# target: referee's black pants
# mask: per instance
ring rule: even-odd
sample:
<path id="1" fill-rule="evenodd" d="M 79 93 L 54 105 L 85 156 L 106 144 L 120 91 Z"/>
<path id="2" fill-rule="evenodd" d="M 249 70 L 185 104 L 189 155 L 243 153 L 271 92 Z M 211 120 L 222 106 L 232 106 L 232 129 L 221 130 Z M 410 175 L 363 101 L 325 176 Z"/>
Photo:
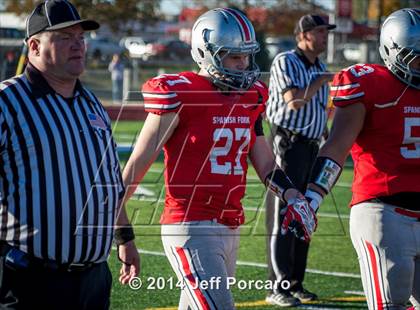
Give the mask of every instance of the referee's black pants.
<path id="1" fill-rule="evenodd" d="M 13 270 L 5 264 L 5 256 L 0 256 L 0 309 L 59 309 L 57 310 L 66 309 L 108 309 L 110 302 L 110 294 L 112 281 L 112 277 L 107 262 L 95 264 L 83 271 L 79 270 L 70 272 L 63 270 L 51 270 L 44 268 L 30 268 L 17 270 Z"/>
<path id="2" fill-rule="evenodd" d="M 287 288 L 287 282 L 280 282 L 286 280 L 290 282 L 290 287 L 289 291 L 299 291 L 303 289 L 303 282 L 306 268 L 309 245 L 310 244 L 296 238 L 293 233 L 289 232 L 284 236 L 280 234 L 280 229 L 284 216 L 282 216 L 280 211 L 286 204 L 269 192 L 267 193 L 266 210 L 267 245 L 268 275 L 270 281 L 277 281 L 278 284 L 273 291 L 268 293 L 280 293 L 286 291 L 282 288 Z M 276 157 L 277 162 L 285 172 L 297 188 L 303 193 L 305 193 L 309 177 L 315 160 L 319 150 L 319 144 L 315 141 L 296 137 L 292 137 L 277 130 L 275 136 L 270 137 Z"/>

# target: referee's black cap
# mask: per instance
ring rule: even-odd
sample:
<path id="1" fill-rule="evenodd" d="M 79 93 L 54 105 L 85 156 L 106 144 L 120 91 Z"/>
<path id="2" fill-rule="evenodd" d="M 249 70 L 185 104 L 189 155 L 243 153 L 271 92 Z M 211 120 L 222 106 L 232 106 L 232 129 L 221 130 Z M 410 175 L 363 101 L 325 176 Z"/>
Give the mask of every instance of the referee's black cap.
<path id="1" fill-rule="evenodd" d="M 336 28 L 336 24 L 329 24 L 325 18 L 321 16 L 317 15 L 312 15 L 308 14 L 301 17 L 296 25 L 295 30 L 295 34 L 298 34 L 302 32 L 306 32 L 320 26 L 326 26 L 328 30 L 331 30 Z"/>
<path id="2" fill-rule="evenodd" d="M 87 19 L 82 19 L 74 6 L 68 0 L 47 0 L 37 5 L 33 12 L 28 17 L 26 21 L 26 36 L 25 40 L 27 40 L 34 35 L 41 32 L 61 29 L 80 24 L 84 30 L 88 31 L 97 29 L 101 26 L 96 21 Z"/>

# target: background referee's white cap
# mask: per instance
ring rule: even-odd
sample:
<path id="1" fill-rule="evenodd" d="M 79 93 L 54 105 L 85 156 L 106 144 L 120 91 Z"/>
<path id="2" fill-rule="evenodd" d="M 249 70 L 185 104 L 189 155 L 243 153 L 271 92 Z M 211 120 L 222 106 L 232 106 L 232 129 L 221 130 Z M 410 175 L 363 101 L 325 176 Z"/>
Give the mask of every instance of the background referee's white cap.
<path id="1" fill-rule="evenodd" d="M 47 0 L 37 5 L 33 12 L 29 15 L 26 21 L 26 36 L 25 40 L 36 34 L 44 31 L 61 29 L 80 24 L 84 30 L 88 31 L 97 29 L 101 26 L 96 21 L 92 20 L 82 19 L 74 6 L 69 1 L 63 0 Z"/>
<path id="2" fill-rule="evenodd" d="M 317 27 L 322 26 L 326 26 L 328 30 L 336 29 L 336 25 L 332 24 L 329 24 L 324 17 L 317 15 L 312 15 L 308 14 L 301 17 L 297 23 L 295 29 L 295 34 L 296 34 L 309 31 Z"/>

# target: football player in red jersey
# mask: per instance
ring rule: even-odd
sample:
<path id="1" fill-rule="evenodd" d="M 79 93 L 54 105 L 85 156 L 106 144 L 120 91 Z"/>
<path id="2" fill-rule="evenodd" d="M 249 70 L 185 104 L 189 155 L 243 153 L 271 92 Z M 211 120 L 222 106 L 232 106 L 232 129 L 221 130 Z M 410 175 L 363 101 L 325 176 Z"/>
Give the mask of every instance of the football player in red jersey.
<path id="1" fill-rule="evenodd" d="M 369 309 L 404 309 L 411 295 L 412 302 L 419 310 L 420 292 L 420 33 L 420 10 L 406 8 L 395 12 L 384 21 L 381 31 L 379 52 L 386 66 L 377 65 L 356 65 L 346 69 L 335 76 L 331 90 L 333 102 L 337 108 L 330 137 L 322 148 L 313 170 L 309 187 L 306 194 L 314 210 L 318 208 L 323 196 L 329 192 L 337 180 L 350 148 L 354 164 L 353 194 L 351 203 L 350 228 L 351 238 L 359 259 L 363 285 Z"/>
<path id="2" fill-rule="evenodd" d="M 309 239 L 316 226 L 316 216 L 282 171 L 276 168 L 272 152 L 263 135 L 261 119 L 267 97 L 267 87 L 258 80 L 259 70 L 253 58 L 259 49 L 252 24 L 241 12 L 231 9 L 213 9 L 199 17 L 192 30 L 192 56 L 200 68 L 199 73 L 189 72 L 161 75 L 146 82 L 142 88 L 145 108 L 149 113 L 123 174 L 128 194 L 126 200 L 130 197 L 163 146 L 165 158 L 165 185 L 166 189 L 165 206 L 161 219 L 162 227 L 162 240 L 166 254 L 172 267 L 183 286 L 178 309 L 234 309 L 234 304 L 227 280 L 234 275 L 239 238 L 239 226 L 244 223 L 244 213 L 241 202 L 246 187 L 247 159 L 251 160 L 261 180 L 287 202 L 288 206 L 285 210 L 288 219 L 283 228 L 292 230 L 303 239 Z M 211 283 L 206 288 L 200 284 Z"/>

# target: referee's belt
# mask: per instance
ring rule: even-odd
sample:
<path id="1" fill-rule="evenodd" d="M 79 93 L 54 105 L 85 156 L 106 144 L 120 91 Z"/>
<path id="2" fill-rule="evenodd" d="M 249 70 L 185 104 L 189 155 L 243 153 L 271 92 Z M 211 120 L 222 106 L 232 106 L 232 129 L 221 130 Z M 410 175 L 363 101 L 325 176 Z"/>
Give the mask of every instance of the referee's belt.
<path id="1" fill-rule="evenodd" d="M 46 260 L 39 258 L 34 257 L 22 251 L 15 247 L 11 246 L 7 243 L 3 241 L 0 241 L 0 256 L 4 258 L 4 264 L 8 267 L 13 270 L 44 270 L 59 272 L 80 272 L 85 271 L 91 268 L 95 263 L 90 262 L 88 263 L 66 263 L 62 264 L 52 260 Z"/>
<path id="2" fill-rule="evenodd" d="M 276 126 L 276 133 L 282 137 L 292 142 L 292 143 L 299 142 L 310 144 L 315 143 L 313 144 L 317 144 L 319 143 L 319 139 L 315 139 L 309 138 L 301 134 L 279 126 Z"/>

